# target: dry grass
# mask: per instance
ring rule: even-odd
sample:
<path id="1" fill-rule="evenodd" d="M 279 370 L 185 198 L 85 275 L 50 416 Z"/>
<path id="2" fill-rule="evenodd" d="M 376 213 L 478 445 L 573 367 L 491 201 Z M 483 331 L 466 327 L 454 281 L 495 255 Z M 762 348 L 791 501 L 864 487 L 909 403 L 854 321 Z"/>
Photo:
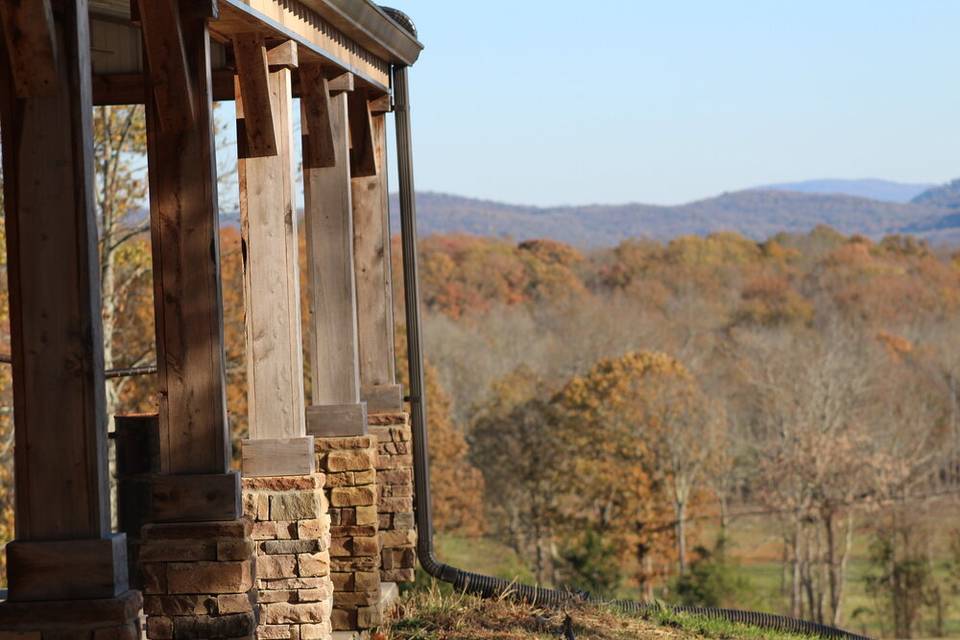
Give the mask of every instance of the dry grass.
<path id="1" fill-rule="evenodd" d="M 723 640 L 797 640 L 803 637 L 769 632 L 747 626 L 664 612 L 655 615 L 648 619 L 625 615 L 606 609 L 587 606 L 571 606 L 564 610 L 545 609 L 504 599 L 484 600 L 461 594 L 452 594 L 440 589 L 434 584 L 430 588 L 408 592 L 402 599 L 396 618 L 379 635 L 381 640 L 528 640 L 563 638 L 581 640 L 680 640 L 696 638 Z"/>

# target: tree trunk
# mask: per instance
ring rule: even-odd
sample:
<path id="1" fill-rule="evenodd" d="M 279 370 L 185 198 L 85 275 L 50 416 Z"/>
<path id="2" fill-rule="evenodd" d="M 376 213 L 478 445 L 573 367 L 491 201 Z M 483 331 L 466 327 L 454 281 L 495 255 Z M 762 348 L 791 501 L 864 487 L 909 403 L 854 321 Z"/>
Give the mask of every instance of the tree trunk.
<path id="1" fill-rule="evenodd" d="M 679 575 L 685 575 L 687 569 L 686 528 L 685 524 L 686 510 L 686 501 L 677 501 L 675 505 L 677 517 L 676 529 Z"/>

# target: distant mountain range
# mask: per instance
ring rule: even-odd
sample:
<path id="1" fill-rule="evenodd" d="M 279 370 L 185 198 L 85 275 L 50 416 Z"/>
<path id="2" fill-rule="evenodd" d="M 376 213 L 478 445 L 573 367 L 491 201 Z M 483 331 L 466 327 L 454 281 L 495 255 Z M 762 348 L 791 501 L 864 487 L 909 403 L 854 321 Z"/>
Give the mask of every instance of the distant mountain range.
<path id="1" fill-rule="evenodd" d="M 908 203 L 925 192 L 937 186 L 931 183 L 905 183 L 876 179 L 843 180 L 839 179 L 822 179 L 798 182 L 774 184 L 759 187 L 755 189 L 769 191 L 794 191 L 794 192 L 852 196 L 885 202 Z"/>
<path id="2" fill-rule="evenodd" d="M 803 233 L 820 224 L 826 224 L 845 234 L 860 234 L 875 238 L 897 233 L 912 234 L 925 238 L 934 244 L 960 244 L 960 179 L 944 186 L 912 185 L 873 180 L 823 180 L 794 184 L 774 185 L 730 193 L 684 205 L 668 206 L 639 204 L 542 207 L 515 205 L 430 192 L 420 192 L 417 197 L 419 230 L 421 234 L 456 233 L 509 237 L 519 241 L 534 238 L 550 238 L 586 248 L 614 245 L 627 238 L 644 237 L 664 240 L 687 234 L 704 234 L 727 230 L 760 240 L 782 231 Z M 399 229 L 398 206 L 395 195 L 391 207 L 394 229 Z"/>

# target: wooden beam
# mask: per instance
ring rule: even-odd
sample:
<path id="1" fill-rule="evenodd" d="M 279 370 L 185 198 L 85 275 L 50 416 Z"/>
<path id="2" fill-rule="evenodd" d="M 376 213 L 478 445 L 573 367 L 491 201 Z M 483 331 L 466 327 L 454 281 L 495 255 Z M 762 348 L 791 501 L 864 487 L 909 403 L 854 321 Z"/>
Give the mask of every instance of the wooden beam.
<path id="1" fill-rule="evenodd" d="M 291 73 L 287 68 L 269 74 L 269 96 L 277 137 L 278 153 L 271 157 L 244 157 L 239 162 L 241 225 L 244 247 L 244 284 L 246 319 L 248 407 L 250 439 L 300 438 L 305 435 L 303 373 L 300 308 L 297 219 L 294 210 L 293 143 Z M 245 113 L 250 104 L 244 103 Z"/>
<path id="2" fill-rule="evenodd" d="M 273 102 L 271 98 L 270 77 L 266 49 L 263 38 L 257 35 L 237 36 L 233 41 L 234 54 L 237 68 L 238 87 L 237 114 L 238 152 L 241 158 L 252 158 L 276 156 L 278 152 L 278 133 L 275 129 L 276 116 L 273 112 Z"/>
<path id="3" fill-rule="evenodd" d="M 139 0 L 139 11 L 146 58 L 150 72 L 150 82 L 152 97 L 156 104 L 157 114 L 161 126 L 172 131 L 182 131 L 194 125 L 194 104 L 193 87 L 188 66 L 181 23 L 180 6 L 178 0 Z"/>
<path id="4" fill-rule="evenodd" d="M 354 226 L 354 257 L 358 306 L 360 373 L 363 396 L 371 413 L 403 410 L 395 374 L 394 325 L 391 264 L 391 237 L 389 225 L 388 192 L 386 165 L 386 116 L 382 114 L 372 117 L 372 133 L 377 161 L 381 168 L 379 175 L 353 178 L 351 182 Z"/>
<path id="5" fill-rule="evenodd" d="M 279 68 L 295 69 L 299 66 L 298 51 L 296 43 L 292 39 L 275 46 L 267 51 L 267 57 L 268 65 L 271 71 L 275 71 Z"/>
<path id="6" fill-rule="evenodd" d="M 393 110 L 392 99 L 392 95 L 386 94 L 370 100 L 370 108 L 371 112 L 374 116 L 390 112 Z"/>
<path id="7" fill-rule="evenodd" d="M 302 94 L 301 101 L 303 162 L 306 169 L 335 167 L 336 161 L 331 113 L 329 82 L 325 76 L 323 68 L 318 65 L 306 65 L 300 69 L 299 75 Z"/>
<path id="8" fill-rule="evenodd" d="M 368 97 L 365 91 L 356 91 L 349 95 L 349 122 L 351 146 L 350 157 L 351 173 L 352 177 L 364 177 L 377 176 L 377 162 L 372 130 L 372 117 Z"/>
<path id="9" fill-rule="evenodd" d="M 329 78 L 329 91 L 333 94 L 341 92 L 351 92 L 355 90 L 355 76 L 351 73 L 342 73 Z"/>
<path id="10" fill-rule="evenodd" d="M 0 46 L 0 128 L 2 140 L 15 429 L 14 465 L 16 542 L 6 546 L 11 601 L 60 599 L 82 593 L 91 598 L 126 591 L 125 535 L 112 536 L 109 500 L 103 358 L 93 158 L 90 44 L 86 0 L 63 0 L 54 16 L 57 51 L 53 95 L 16 98 L 15 60 Z"/>
<path id="11" fill-rule="evenodd" d="M 184 20 L 182 34 L 191 72 L 188 78 L 196 121 L 193 127 L 179 130 L 164 127 L 158 105 L 149 101 L 146 112 L 154 288 L 160 395 L 161 470 L 171 474 L 223 474 L 228 471 L 231 457 L 225 398 L 225 367 L 224 363 L 216 164 L 210 78 L 210 40 L 203 19 Z M 155 77 L 149 70 L 145 75 L 151 79 Z"/>
<path id="12" fill-rule="evenodd" d="M 350 183 L 347 111 L 347 93 L 341 93 L 330 99 L 335 158 L 334 167 L 304 169 L 306 240 L 308 272 L 310 291 L 310 348 L 312 405 L 357 405 L 360 401 L 356 287 L 353 266 L 353 225 Z"/>
<path id="13" fill-rule="evenodd" d="M 57 90 L 57 52 L 54 20 L 50 0 L 3 0 L 0 4 L 0 14 L 17 97 L 47 97 L 55 95 Z"/>
<path id="14" fill-rule="evenodd" d="M 13 63 L 6 51 L 1 64 L 0 114 L 2 134 L 16 441 L 16 526 L 18 539 L 99 538 L 111 533 L 106 463 L 104 375 L 94 183 L 89 44 L 86 15 L 79 17 L 83 1 L 63 2 L 65 15 L 58 16 L 58 62 L 54 96 L 15 99 Z"/>

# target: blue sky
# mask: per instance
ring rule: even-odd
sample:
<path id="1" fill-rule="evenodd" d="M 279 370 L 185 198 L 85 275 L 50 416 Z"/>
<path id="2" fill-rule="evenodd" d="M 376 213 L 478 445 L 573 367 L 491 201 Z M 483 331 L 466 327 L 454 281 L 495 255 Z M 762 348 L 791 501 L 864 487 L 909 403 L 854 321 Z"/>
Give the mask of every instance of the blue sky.
<path id="1" fill-rule="evenodd" d="M 942 182 L 960 175 L 960 0 L 593 0 L 589 2 L 566 0 L 392 0 L 415 20 L 426 48 L 412 73 L 417 188 L 538 205 L 629 202 L 678 203 L 765 183 L 829 177 L 846 178 L 874 177 L 905 181 Z"/>

